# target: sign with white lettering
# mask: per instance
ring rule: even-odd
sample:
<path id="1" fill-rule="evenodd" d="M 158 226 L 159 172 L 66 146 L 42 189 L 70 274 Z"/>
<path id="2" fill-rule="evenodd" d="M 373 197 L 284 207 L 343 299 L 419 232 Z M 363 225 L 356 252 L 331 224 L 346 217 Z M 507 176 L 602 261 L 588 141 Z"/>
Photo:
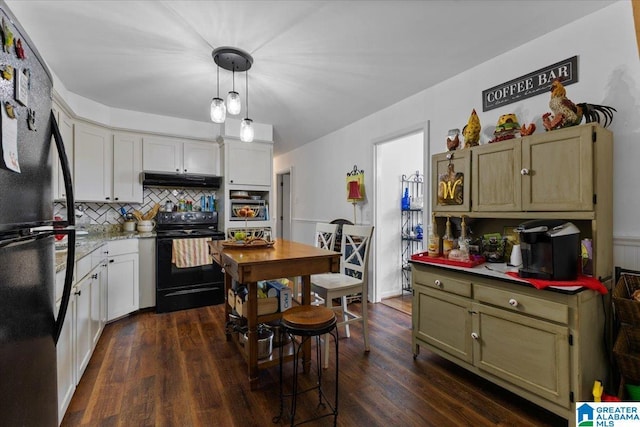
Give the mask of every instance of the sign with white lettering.
<path id="1" fill-rule="evenodd" d="M 578 71 L 577 56 L 575 56 L 551 65 L 510 81 L 493 87 L 482 92 L 482 98 L 483 111 L 487 111 L 535 96 L 543 92 L 548 92 L 552 82 L 557 78 L 562 78 L 562 84 L 565 86 L 578 82 Z"/>

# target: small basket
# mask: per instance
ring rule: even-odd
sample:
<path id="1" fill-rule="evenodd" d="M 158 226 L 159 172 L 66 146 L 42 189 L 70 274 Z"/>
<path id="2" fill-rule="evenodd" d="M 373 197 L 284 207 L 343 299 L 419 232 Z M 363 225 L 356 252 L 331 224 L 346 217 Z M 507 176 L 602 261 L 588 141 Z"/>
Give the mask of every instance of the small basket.
<path id="1" fill-rule="evenodd" d="M 632 327 L 627 325 L 623 325 L 620 330 L 613 349 L 621 376 L 632 383 L 640 383 L 640 329 Z"/>
<path id="2" fill-rule="evenodd" d="M 612 293 L 613 302 L 616 315 L 620 322 L 640 326 L 640 302 L 632 299 L 631 296 L 636 290 L 640 289 L 640 276 L 631 274 L 622 274 L 619 279 Z"/>

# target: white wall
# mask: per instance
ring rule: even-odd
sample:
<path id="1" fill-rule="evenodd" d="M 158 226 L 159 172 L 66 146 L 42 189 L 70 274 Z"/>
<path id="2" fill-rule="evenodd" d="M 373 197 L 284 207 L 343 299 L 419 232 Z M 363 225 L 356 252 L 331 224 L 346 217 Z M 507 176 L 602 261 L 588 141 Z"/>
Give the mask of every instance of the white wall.
<path id="1" fill-rule="evenodd" d="M 548 109 L 549 96 L 544 94 L 498 109 L 483 113 L 481 106 L 481 92 L 485 89 L 578 54 L 579 82 L 567 87 L 568 97 L 576 102 L 587 102 L 612 106 L 618 109 L 611 127 L 615 137 L 614 160 L 614 238 L 622 237 L 640 242 L 640 222 L 637 217 L 640 201 L 636 188 L 640 178 L 640 170 L 637 166 L 640 153 L 640 70 L 631 3 L 623 0 L 460 74 L 453 70 L 450 79 L 299 148 L 275 158 L 275 171 L 294 167 L 292 205 L 292 239 L 310 222 L 340 217 L 349 218 L 351 205 L 346 203 L 343 192 L 345 174 L 355 164 L 366 171 L 373 169 L 373 143 L 393 133 L 429 119 L 431 124 L 429 153 L 446 151 L 445 141 L 448 129 L 463 127 L 474 107 L 483 125 L 481 144 L 491 139 L 496 121 L 501 114 L 515 112 L 521 123 L 541 122 L 540 118 Z M 363 205 L 364 223 L 371 221 L 373 202 Z M 387 249 L 374 241 L 374 253 L 385 254 Z M 373 184 L 373 174 L 365 174 L 365 184 L 369 189 Z"/>

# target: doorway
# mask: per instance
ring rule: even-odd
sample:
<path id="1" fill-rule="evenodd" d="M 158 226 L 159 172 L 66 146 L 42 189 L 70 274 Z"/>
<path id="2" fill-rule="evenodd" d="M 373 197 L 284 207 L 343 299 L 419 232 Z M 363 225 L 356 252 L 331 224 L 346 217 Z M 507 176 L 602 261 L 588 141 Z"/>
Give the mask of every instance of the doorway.
<path id="1" fill-rule="evenodd" d="M 291 240 L 291 169 L 277 174 L 276 185 L 277 190 L 276 193 L 276 235 L 278 239 Z"/>
<path id="2" fill-rule="evenodd" d="M 401 202 L 402 194 L 402 175 L 408 176 L 417 173 L 425 175 L 428 156 L 428 122 L 374 142 L 375 194 L 374 216 L 375 220 L 374 274 L 375 278 L 372 291 L 372 301 L 385 303 L 401 311 L 410 313 L 411 293 L 402 290 L 402 242 L 401 238 L 402 220 Z M 423 200 L 427 201 L 429 197 L 425 180 Z M 423 219 L 428 207 L 426 202 L 423 209 Z"/>

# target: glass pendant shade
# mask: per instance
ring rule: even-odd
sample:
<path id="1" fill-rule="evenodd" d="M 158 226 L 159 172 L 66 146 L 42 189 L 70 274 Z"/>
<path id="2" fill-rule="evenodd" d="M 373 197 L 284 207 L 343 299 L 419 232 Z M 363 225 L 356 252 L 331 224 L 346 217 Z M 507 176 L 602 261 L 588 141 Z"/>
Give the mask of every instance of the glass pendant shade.
<path id="1" fill-rule="evenodd" d="M 239 93 L 235 91 L 229 91 L 227 99 L 227 112 L 231 115 L 236 115 L 240 113 L 241 109 L 241 99 Z"/>
<path id="2" fill-rule="evenodd" d="M 252 125 L 252 120 L 248 118 L 246 118 L 242 120 L 241 124 L 240 133 L 240 137 L 241 141 L 246 142 L 252 142 L 254 138 L 254 129 Z"/>
<path id="3" fill-rule="evenodd" d="M 216 123 L 224 123 L 226 118 L 226 109 L 225 104 L 223 99 L 217 97 L 212 99 L 211 106 L 211 110 L 210 112 L 211 116 L 211 120 Z"/>

